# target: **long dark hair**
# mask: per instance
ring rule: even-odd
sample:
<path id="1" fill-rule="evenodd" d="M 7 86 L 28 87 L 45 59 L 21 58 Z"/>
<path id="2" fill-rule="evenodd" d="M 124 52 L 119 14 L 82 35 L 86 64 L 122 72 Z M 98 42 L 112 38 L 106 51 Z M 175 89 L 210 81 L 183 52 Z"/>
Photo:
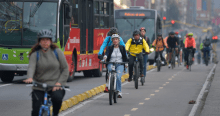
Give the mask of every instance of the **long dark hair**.
<path id="1" fill-rule="evenodd" d="M 41 49 L 43 48 L 41 47 L 39 42 L 40 42 L 39 38 L 37 43 L 38 44 L 36 44 L 32 47 L 30 52 L 29 55 L 29 56 L 36 51 L 40 50 Z M 55 44 L 53 42 L 52 44 L 52 40 L 51 43 L 50 48 L 53 50 L 57 48 L 59 47 Z"/>

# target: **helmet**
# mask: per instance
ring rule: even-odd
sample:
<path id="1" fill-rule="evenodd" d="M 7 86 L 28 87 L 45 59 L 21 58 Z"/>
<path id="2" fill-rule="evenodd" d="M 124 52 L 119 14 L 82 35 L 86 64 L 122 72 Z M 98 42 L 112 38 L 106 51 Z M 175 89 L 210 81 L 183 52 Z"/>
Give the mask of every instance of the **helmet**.
<path id="1" fill-rule="evenodd" d="M 174 33 L 178 35 L 180 33 L 177 31 Z"/>
<path id="2" fill-rule="evenodd" d="M 157 36 L 162 36 L 162 33 L 158 33 Z"/>
<path id="3" fill-rule="evenodd" d="M 110 32 L 110 35 L 114 34 L 118 34 L 118 29 L 114 27 L 112 27 L 109 32 Z"/>
<path id="4" fill-rule="evenodd" d="M 172 31 L 168 34 L 170 35 L 174 35 L 174 32 Z"/>
<path id="5" fill-rule="evenodd" d="M 193 36 L 193 33 L 191 32 L 187 34 L 189 35 L 187 36 Z"/>
<path id="6" fill-rule="evenodd" d="M 145 27 L 142 27 L 141 26 L 140 31 L 143 30 L 146 32 L 146 31 Z"/>
<path id="7" fill-rule="evenodd" d="M 133 33 L 133 37 L 134 36 L 139 34 L 140 36 L 140 31 L 139 30 L 135 30 Z"/>
<path id="8" fill-rule="evenodd" d="M 38 36 L 39 42 L 41 38 L 48 38 L 52 39 L 53 37 L 52 31 L 45 29 L 41 30 L 40 30 L 38 34 Z"/>
<path id="9" fill-rule="evenodd" d="M 121 37 L 117 34 L 113 34 L 111 37 L 112 39 L 115 38 L 119 38 Z"/>

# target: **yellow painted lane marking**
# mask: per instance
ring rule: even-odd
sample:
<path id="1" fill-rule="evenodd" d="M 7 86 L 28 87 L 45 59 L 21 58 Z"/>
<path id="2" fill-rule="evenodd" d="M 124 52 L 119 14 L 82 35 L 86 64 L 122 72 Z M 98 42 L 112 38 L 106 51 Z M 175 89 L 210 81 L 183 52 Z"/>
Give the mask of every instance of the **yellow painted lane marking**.
<path id="1" fill-rule="evenodd" d="M 150 96 L 155 96 L 155 94 L 150 94 Z"/>
<path id="2" fill-rule="evenodd" d="M 159 87 L 159 89 L 163 89 L 163 87 Z"/>
<path id="3" fill-rule="evenodd" d="M 155 92 L 159 92 L 159 90 L 155 90 Z"/>
<path id="4" fill-rule="evenodd" d="M 150 100 L 150 98 L 145 98 L 145 100 Z"/>
<path id="5" fill-rule="evenodd" d="M 135 111 L 139 108 L 132 108 L 131 111 Z"/>
<path id="6" fill-rule="evenodd" d="M 170 82 L 165 82 L 168 84 Z"/>
<path id="7" fill-rule="evenodd" d="M 130 114 L 126 114 L 123 116 L 130 116 Z"/>
<path id="8" fill-rule="evenodd" d="M 145 103 L 143 102 L 141 103 L 139 103 L 139 105 L 143 105 Z"/>

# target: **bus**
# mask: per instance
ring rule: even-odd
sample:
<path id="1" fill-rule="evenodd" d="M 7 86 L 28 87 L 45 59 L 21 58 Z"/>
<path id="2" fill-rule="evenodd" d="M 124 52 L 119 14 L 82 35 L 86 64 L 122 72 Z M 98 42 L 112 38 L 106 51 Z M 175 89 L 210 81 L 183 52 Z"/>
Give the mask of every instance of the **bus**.
<path id="1" fill-rule="evenodd" d="M 94 76 L 98 77 L 102 76 L 102 65 L 103 64 L 99 63 L 98 54 L 100 47 L 106 36 L 110 28 L 114 26 L 114 9 L 113 0 L 8 0 L 4 1 L 0 1 L 0 70 L 0 77 L 3 82 L 11 82 L 14 78 L 14 76 L 21 76 L 26 75 L 29 61 L 28 56 L 32 46 L 37 43 L 37 34 L 40 30 L 45 29 L 49 29 L 53 32 L 53 36 L 52 41 L 57 44 L 62 51 L 63 51 L 67 61 L 69 69 L 69 76 L 68 81 L 72 81 L 74 77 L 75 72 L 83 72 L 84 76 Z"/>
<path id="2" fill-rule="evenodd" d="M 133 6 L 127 9 L 123 9 L 115 10 L 114 18 L 115 22 L 115 27 L 118 28 L 120 36 L 121 36 L 125 43 L 130 38 L 132 38 L 133 31 L 136 29 L 140 29 L 141 27 L 145 27 L 146 29 L 146 35 L 149 39 L 151 44 L 152 44 L 155 39 L 157 34 L 162 32 L 162 26 L 161 19 L 159 15 L 156 10 L 150 9 L 146 9 L 143 7 L 135 6 Z M 152 64 L 154 63 L 154 59 L 155 53 L 153 48 L 150 49 L 151 53 L 148 56 L 148 60 L 150 64 Z M 150 47 L 151 45 L 149 45 L 149 46 Z"/>

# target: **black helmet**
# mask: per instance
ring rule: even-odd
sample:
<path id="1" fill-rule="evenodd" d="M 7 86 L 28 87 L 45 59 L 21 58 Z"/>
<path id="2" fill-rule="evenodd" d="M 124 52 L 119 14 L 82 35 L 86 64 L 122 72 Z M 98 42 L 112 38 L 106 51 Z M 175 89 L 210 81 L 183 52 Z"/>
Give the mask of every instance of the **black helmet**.
<path id="1" fill-rule="evenodd" d="M 110 34 L 111 37 L 112 35 L 113 34 L 118 34 L 118 29 L 114 27 L 112 27 L 109 32 Z"/>
<path id="2" fill-rule="evenodd" d="M 170 35 L 174 35 L 175 34 L 172 30 L 169 34 Z"/>
<path id="3" fill-rule="evenodd" d="M 139 34 L 140 36 L 140 31 L 139 30 L 135 30 L 133 33 L 133 37 L 134 36 Z"/>
<path id="4" fill-rule="evenodd" d="M 41 30 L 40 30 L 38 34 L 38 39 L 40 40 L 42 38 L 48 38 L 52 39 L 53 37 L 52 31 L 45 29 Z"/>
<path id="5" fill-rule="evenodd" d="M 157 36 L 162 36 L 162 33 L 158 33 Z"/>

